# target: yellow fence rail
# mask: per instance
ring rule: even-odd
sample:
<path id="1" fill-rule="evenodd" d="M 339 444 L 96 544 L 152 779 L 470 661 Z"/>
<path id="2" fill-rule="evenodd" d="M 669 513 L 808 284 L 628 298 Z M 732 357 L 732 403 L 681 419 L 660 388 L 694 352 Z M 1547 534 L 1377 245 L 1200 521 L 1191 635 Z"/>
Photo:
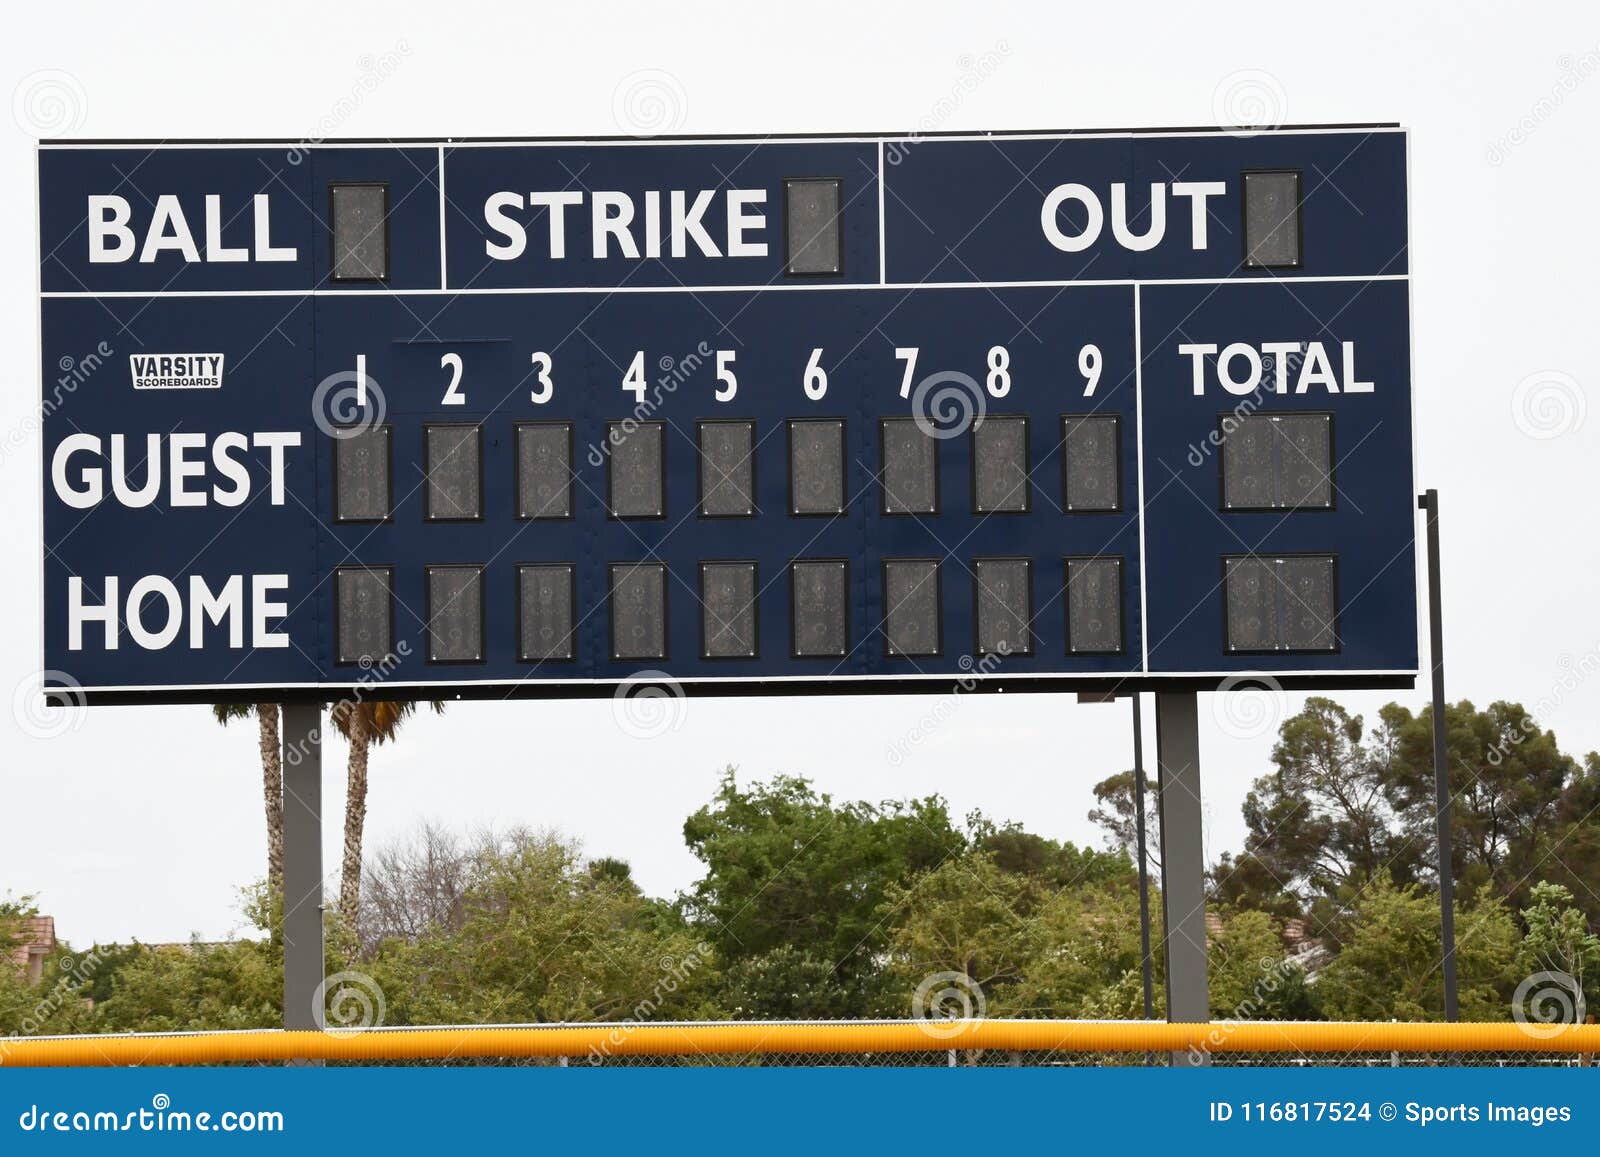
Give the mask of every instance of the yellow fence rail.
<path id="1" fill-rule="evenodd" d="M 942 1050 L 1006 1050 L 1020 1052 L 1149 1052 L 1198 1050 L 1213 1053 L 1313 1054 L 1374 1052 L 1600 1054 L 1600 1025 L 1271 1022 L 1217 1022 L 1197 1024 L 1128 1021 L 992 1020 L 981 1021 L 628 1023 L 536 1026 L 386 1028 L 331 1032 L 260 1030 L 229 1032 L 0 1039 L 0 1066 L 117 1066 L 279 1062 L 297 1059 L 362 1062 L 487 1058 L 687 1056 L 925 1053 Z"/>

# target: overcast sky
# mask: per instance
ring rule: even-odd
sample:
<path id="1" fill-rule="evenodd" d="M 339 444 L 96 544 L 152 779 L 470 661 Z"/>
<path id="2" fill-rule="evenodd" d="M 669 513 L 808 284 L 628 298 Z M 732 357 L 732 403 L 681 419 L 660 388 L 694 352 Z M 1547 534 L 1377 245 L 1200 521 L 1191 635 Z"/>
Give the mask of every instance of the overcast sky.
<path id="1" fill-rule="evenodd" d="M 14 116 L 0 125 L 5 171 L 0 257 L 5 388 L 0 405 L 0 743 L 0 892 L 35 893 L 69 940 L 219 938 L 240 926 L 234 890 L 264 870 L 261 792 L 253 723 L 218 728 L 204 707 L 94 708 L 57 727 L 17 705 L 39 656 L 39 462 L 33 156 L 36 136 L 205 137 L 608 135 L 644 127 L 684 133 L 952 130 L 1397 121 L 1411 129 L 1411 250 L 1418 482 L 1441 490 L 1449 695 L 1522 700 L 1574 755 L 1600 746 L 1599 686 L 1583 677 L 1600 662 L 1600 600 L 1596 600 L 1596 450 L 1600 447 L 1595 270 L 1600 267 L 1600 12 L 1594 4 L 1270 6 L 812 3 L 769 9 L 747 4 L 445 4 L 385 3 L 256 6 L 51 4 L 15 7 L 0 53 Z M 583 840 L 590 853 L 626 857 L 646 890 L 669 896 L 697 876 L 680 828 L 730 763 L 747 775 L 802 774 L 839 798 L 944 794 L 958 815 L 975 808 L 1054 837 L 1091 843 L 1092 783 L 1130 764 L 1129 707 L 1036 696 L 688 700 L 665 734 L 643 741 L 616 725 L 611 702 L 459 704 L 408 725 L 398 744 L 374 752 L 367 840 L 382 844 L 428 817 L 452 826 L 550 826 Z M 1240 798 L 1267 765 L 1274 725 L 1301 697 L 1200 706 L 1209 858 L 1241 842 Z M 325 753 L 326 798 L 343 799 L 343 747 Z M 1343 694 L 1343 702 L 1369 715 L 1392 694 Z M 328 815 L 328 866 L 336 868 L 340 815 Z M 1397 696 L 1420 708 L 1425 689 Z"/>

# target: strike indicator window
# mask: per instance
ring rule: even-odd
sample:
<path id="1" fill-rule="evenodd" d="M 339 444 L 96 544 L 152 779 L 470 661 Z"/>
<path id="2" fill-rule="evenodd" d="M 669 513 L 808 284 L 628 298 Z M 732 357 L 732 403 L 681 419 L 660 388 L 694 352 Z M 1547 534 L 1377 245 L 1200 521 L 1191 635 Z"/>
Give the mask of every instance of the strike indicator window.
<path id="1" fill-rule="evenodd" d="M 576 619 L 574 567 L 566 563 L 521 564 L 518 568 L 518 609 L 519 657 L 522 662 L 565 661 L 575 658 L 574 627 Z"/>
<path id="2" fill-rule="evenodd" d="M 798 515 L 837 515 L 845 510 L 845 478 L 844 421 L 840 419 L 795 419 L 788 422 L 790 477 L 790 513 Z"/>
<path id="3" fill-rule="evenodd" d="M 1229 510 L 1281 510 L 1332 509 L 1334 501 L 1332 435 L 1333 415 L 1326 413 L 1298 413 L 1294 414 L 1231 416 L 1221 418 L 1223 508 Z"/>
<path id="4" fill-rule="evenodd" d="M 424 427 L 424 457 L 426 518 L 431 521 L 467 521 L 481 519 L 483 515 L 481 476 L 481 428 L 475 425 L 457 424 L 431 424 Z"/>
<path id="5" fill-rule="evenodd" d="M 667 596 L 666 568 L 661 563 L 615 563 L 610 569 L 611 639 L 612 658 L 622 660 L 659 660 L 667 658 L 666 608 Z"/>
<path id="6" fill-rule="evenodd" d="M 934 559 L 888 559 L 883 562 L 884 594 L 884 626 L 886 653 L 890 658 L 937 656 L 942 652 L 940 563 Z"/>
<path id="7" fill-rule="evenodd" d="M 791 275 L 832 275 L 842 272 L 842 253 L 840 220 L 841 182 L 839 178 L 800 178 L 785 180 L 786 250 L 786 272 Z"/>
<path id="8" fill-rule="evenodd" d="M 382 426 L 338 428 L 335 433 L 335 519 L 344 522 L 379 522 L 389 519 L 391 512 L 391 426 Z"/>
<path id="9" fill-rule="evenodd" d="M 882 514 L 934 514 L 938 512 L 937 455 L 938 440 L 925 431 L 917 418 L 883 418 L 880 427 Z"/>
<path id="10" fill-rule="evenodd" d="M 1265 652 L 1332 652 L 1337 650 L 1337 565 L 1335 556 L 1229 556 L 1223 559 L 1225 594 L 1225 633 L 1227 650 L 1236 653 Z"/>
<path id="11" fill-rule="evenodd" d="M 1063 510 L 1070 512 L 1114 512 L 1121 509 L 1120 473 L 1120 419 L 1114 414 L 1090 414 L 1086 415 L 1067 415 L 1062 418 L 1062 464 Z"/>
<path id="12" fill-rule="evenodd" d="M 1029 424 L 1027 417 L 988 415 L 975 424 L 972 431 L 973 467 L 973 508 L 976 513 L 1020 513 L 1030 510 L 1028 434 Z"/>
<path id="13" fill-rule="evenodd" d="M 634 423 L 608 422 L 608 487 L 610 513 L 615 518 L 665 518 L 665 423 L 658 421 Z"/>
<path id="14" fill-rule="evenodd" d="M 1029 559 L 1009 558 L 980 558 L 974 560 L 976 641 L 976 653 L 983 655 L 1026 655 L 1032 652 L 1031 629 L 1031 563 Z"/>
<path id="15" fill-rule="evenodd" d="M 755 425 L 749 420 L 709 420 L 698 423 L 698 437 L 700 456 L 700 514 L 706 517 L 748 517 L 756 514 L 754 471 Z"/>
<path id="16" fill-rule="evenodd" d="M 376 182 L 336 182 L 330 185 L 332 232 L 331 277 L 337 281 L 384 281 L 389 276 L 388 185 Z"/>
<path id="17" fill-rule="evenodd" d="M 572 489 L 572 452 L 573 428 L 571 422 L 525 422 L 516 426 L 517 491 L 518 517 L 522 519 L 565 519 L 573 516 Z"/>
<path id="18" fill-rule="evenodd" d="M 428 566 L 426 573 L 428 660 L 434 663 L 475 663 L 484 661 L 484 607 L 482 587 L 483 567 L 475 565 Z"/>
<path id="19" fill-rule="evenodd" d="M 355 664 L 368 667 L 386 660 L 393 652 L 392 570 L 387 567 L 353 567 L 337 567 L 334 577 L 336 641 L 336 662 L 342 665 Z"/>
<path id="20" fill-rule="evenodd" d="M 702 616 L 702 658 L 754 658 L 757 654 L 757 623 L 756 600 L 758 588 L 756 563 L 744 561 L 701 562 L 700 569 Z"/>
<path id="21" fill-rule="evenodd" d="M 848 564 L 844 559 L 798 560 L 791 565 L 792 655 L 797 658 L 843 658 L 848 652 Z"/>
<path id="22" fill-rule="evenodd" d="M 1301 265 L 1301 173 L 1297 170 L 1246 171 L 1243 175 L 1245 262 L 1251 268 L 1293 268 Z"/>
<path id="23" fill-rule="evenodd" d="M 1067 590 L 1067 649 L 1070 654 L 1116 654 L 1125 650 L 1122 617 L 1123 591 L 1123 567 L 1121 557 L 1096 556 L 1065 559 L 1065 579 Z"/>

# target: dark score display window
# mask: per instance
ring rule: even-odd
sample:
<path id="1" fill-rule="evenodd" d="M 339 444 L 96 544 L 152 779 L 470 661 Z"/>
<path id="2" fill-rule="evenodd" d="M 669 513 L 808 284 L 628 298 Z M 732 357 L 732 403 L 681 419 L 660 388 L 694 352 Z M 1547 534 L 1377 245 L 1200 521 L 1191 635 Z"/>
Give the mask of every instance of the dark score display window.
<path id="1" fill-rule="evenodd" d="M 516 429 L 517 485 L 518 517 L 522 519 L 566 519 L 573 515 L 572 486 L 572 424 L 567 422 L 520 423 Z"/>
<path id="2" fill-rule="evenodd" d="M 658 421 L 636 423 L 613 422 L 608 424 L 608 488 L 610 511 L 615 518 L 661 518 L 665 516 L 665 423 Z"/>
<path id="3" fill-rule="evenodd" d="M 334 574 L 336 638 L 336 662 L 340 664 L 357 664 L 368 667 L 384 661 L 393 653 L 393 623 L 391 569 L 386 567 L 339 567 Z"/>
<path id="4" fill-rule="evenodd" d="M 797 515 L 836 515 L 845 511 L 845 474 L 844 421 L 840 419 L 795 419 L 788 422 L 790 477 L 790 512 Z"/>
<path id="5" fill-rule="evenodd" d="M 1337 562 L 1334 556 L 1224 557 L 1225 615 L 1226 646 L 1229 652 L 1332 652 L 1337 650 Z"/>
<path id="6" fill-rule="evenodd" d="M 662 660 L 667 654 L 666 606 L 667 594 L 667 578 L 665 565 L 651 563 L 614 564 L 610 569 L 611 638 L 613 659 L 626 660 Z"/>
<path id="7" fill-rule="evenodd" d="M 475 520 L 482 518 L 481 428 L 475 425 L 453 424 L 426 425 L 424 431 L 426 517 L 431 521 L 452 521 Z"/>
<path id="8" fill-rule="evenodd" d="M 757 567 L 754 562 L 742 561 L 701 562 L 702 658 L 754 658 L 757 654 Z"/>
<path id="9" fill-rule="evenodd" d="M 973 505 L 976 514 L 1028 512 L 1030 506 L 1028 435 L 1029 425 L 1027 417 L 988 415 L 975 424 L 972 433 L 973 468 Z"/>
<path id="10" fill-rule="evenodd" d="M 709 420 L 699 423 L 698 434 L 700 457 L 700 513 L 707 517 L 748 517 L 756 514 L 754 469 L 755 457 L 755 424 L 747 420 Z"/>
<path id="11" fill-rule="evenodd" d="M 522 564 L 518 569 L 519 657 L 524 662 L 564 661 L 574 659 L 575 589 L 574 566 L 563 563 Z"/>
<path id="12" fill-rule="evenodd" d="M 483 568 L 475 565 L 442 565 L 428 567 L 426 573 L 428 660 L 435 663 L 476 663 L 484 660 L 484 639 Z"/>
<path id="13" fill-rule="evenodd" d="M 925 430 L 916 418 L 886 418 L 881 421 L 880 428 L 882 514 L 935 514 L 938 510 L 938 440 Z"/>
<path id="14" fill-rule="evenodd" d="M 382 281 L 388 278 L 389 239 L 388 234 L 388 188 L 386 184 L 370 182 L 347 182 L 330 184 L 332 231 L 331 275 L 337 281 Z"/>
<path id="15" fill-rule="evenodd" d="M 974 560 L 973 568 L 976 597 L 976 652 L 983 655 L 1026 655 L 1032 652 L 1030 623 L 1032 616 L 1031 563 L 1026 559 L 1004 558 L 980 558 Z"/>
<path id="16" fill-rule="evenodd" d="M 1121 509 L 1120 472 L 1120 422 L 1117 414 L 1065 415 L 1062 420 L 1062 465 L 1063 509 L 1068 512 L 1114 512 Z"/>
<path id="17" fill-rule="evenodd" d="M 1324 412 L 1276 415 L 1225 416 L 1221 419 L 1223 508 L 1227 510 L 1287 510 L 1330 509 L 1334 506 L 1333 461 L 1333 416 Z"/>
<path id="18" fill-rule="evenodd" d="M 1245 262 L 1251 268 L 1293 268 L 1301 265 L 1301 173 L 1296 170 L 1249 171 L 1243 175 Z"/>
<path id="19" fill-rule="evenodd" d="M 335 434 L 335 517 L 337 521 L 384 521 L 391 515 L 391 426 L 339 428 Z"/>
<path id="20" fill-rule="evenodd" d="M 795 658 L 843 658 L 848 651 L 848 565 L 843 559 L 798 560 L 791 566 L 792 653 Z"/>
<path id="21" fill-rule="evenodd" d="M 891 657 L 938 656 L 942 651 L 940 563 L 933 559 L 890 559 L 883 562 L 886 654 Z"/>
<path id="22" fill-rule="evenodd" d="M 1123 590 L 1123 564 L 1119 557 L 1067 558 L 1065 569 L 1067 612 L 1067 651 L 1072 654 L 1114 654 L 1124 651 L 1124 636 L 1122 620 Z"/>
<path id="23" fill-rule="evenodd" d="M 786 253 L 786 272 L 791 275 L 836 275 L 842 271 L 842 251 L 840 221 L 841 181 L 836 178 L 800 178 L 785 180 Z"/>

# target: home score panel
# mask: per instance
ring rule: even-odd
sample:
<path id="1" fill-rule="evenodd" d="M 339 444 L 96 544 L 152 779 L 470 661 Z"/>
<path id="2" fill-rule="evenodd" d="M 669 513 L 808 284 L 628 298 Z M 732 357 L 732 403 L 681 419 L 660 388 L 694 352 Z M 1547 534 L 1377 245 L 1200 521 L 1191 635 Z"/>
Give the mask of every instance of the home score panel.
<path id="1" fill-rule="evenodd" d="M 1248 671 L 1304 686 L 1410 686 L 1417 660 L 1404 132 L 1376 129 L 904 138 L 262 144 L 48 143 L 39 151 L 46 686 L 93 701 L 202 699 L 224 693 L 602 695 L 638 677 L 723 693 L 984 688 L 1101 688 L 1128 683 L 1215 686 Z"/>

